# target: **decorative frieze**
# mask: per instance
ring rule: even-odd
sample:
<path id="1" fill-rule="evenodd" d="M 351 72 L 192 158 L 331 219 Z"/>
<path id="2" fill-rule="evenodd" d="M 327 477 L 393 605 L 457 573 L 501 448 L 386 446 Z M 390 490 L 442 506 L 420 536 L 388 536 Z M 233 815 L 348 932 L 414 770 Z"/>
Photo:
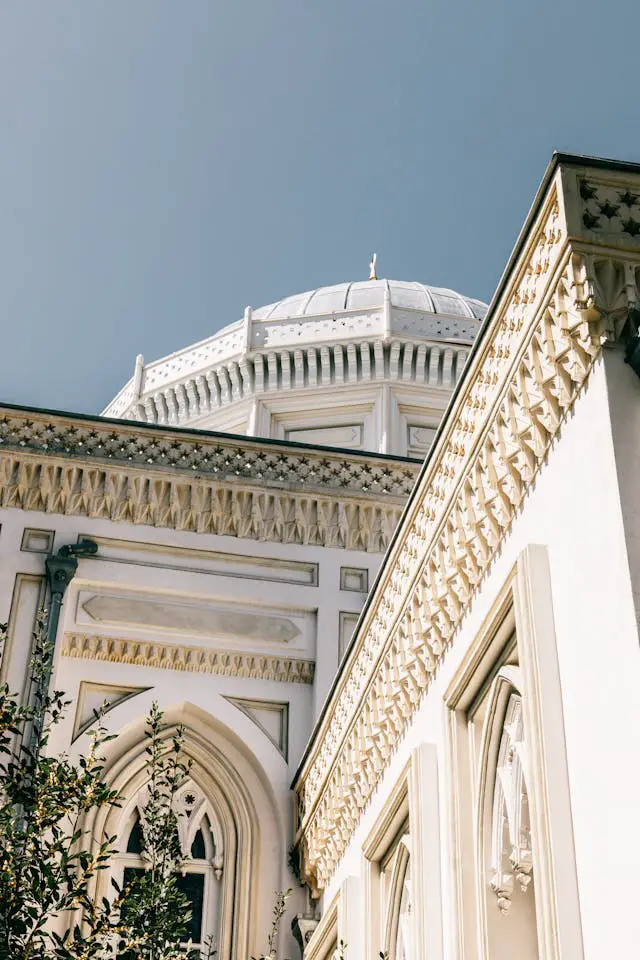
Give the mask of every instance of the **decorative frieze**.
<path id="1" fill-rule="evenodd" d="M 489 320 L 490 325 L 407 514 L 348 657 L 340 679 L 295 786 L 297 837 L 305 879 L 316 893 L 328 882 L 395 748 L 460 625 L 562 423 L 584 385 L 609 331 L 610 304 L 619 305 L 620 319 L 638 299 L 637 287 L 627 282 L 632 270 L 609 256 L 598 261 L 599 274 L 610 281 L 606 304 L 598 311 L 601 288 L 588 253 L 569 246 L 556 192 L 556 178 L 504 296 Z"/>
<path id="2" fill-rule="evenodd" d="M 4 507 L 95 518 L 245 538 L 380 552 L 385 551 L 420 467 L 414 462 L 354 453 L 347 458 L 325 451 L 219 436 L 165 432 L 139 426 L 117 426 L 101 421 L 0 408 L 0 506 Z"/>
<path id="3" fill-rule="evenodd" d="M 222 435 L 147 430 L 139 425 L 117 425 L 101 419 L 76 418 L 71 415 L 39 413 L 0 407 L 0 453 L 7 450 L 37 454 L 39 463 L 43 457 L 60 457 L 100 464 L 124 464 L 128 466 L 171 468 L 172 475 L 181 473 L 214 478 L 218 481 L 249 481 L 266 488 L 283 485 L 316 490 L 336 489 L 344 492 L 379 494 L 406 497 L 412 488 L 419 467 L 411 462 L 353 452 L 347 460 L 341 453 L 296 448 L 287 445 Z"/>
<path id="4" fill-rule="evenodd" d="M 62 656 L 70 658 L 96 660 L 162 669 L 293 683 L 312 684 L 314 675 L 314 662 L 300 659 L 234 651 L 214 650 L 205 647 L 136 640 L 90 634 L 69 633 L 64 636 Z"/>

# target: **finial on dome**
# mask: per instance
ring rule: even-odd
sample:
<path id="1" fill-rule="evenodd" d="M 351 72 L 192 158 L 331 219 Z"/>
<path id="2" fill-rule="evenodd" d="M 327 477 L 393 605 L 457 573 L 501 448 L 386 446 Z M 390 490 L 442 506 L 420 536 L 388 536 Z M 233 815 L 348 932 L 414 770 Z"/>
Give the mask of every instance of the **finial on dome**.
<path id="1" fill-rule="evenodd" d="M 377 255 L 374 251 L 372 259 L 370 262 L 370 269 L 369 280 L 377 280 L 376 267 Z"/>

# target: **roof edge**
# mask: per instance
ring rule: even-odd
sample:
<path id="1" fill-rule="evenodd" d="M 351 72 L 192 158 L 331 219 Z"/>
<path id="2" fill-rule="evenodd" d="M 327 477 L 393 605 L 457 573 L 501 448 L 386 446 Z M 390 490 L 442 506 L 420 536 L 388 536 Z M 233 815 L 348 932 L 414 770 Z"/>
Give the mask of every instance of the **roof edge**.
<path id="1" fill-rule="evenodd" d="M 274 438 L 229 433 L 199 428 L 157 424 L 113 417 L 16 404 L 0 401 L 0 416 L 4 410 L 27 414 L 44 415 L 59 418 L 65 418 L 117 428 L 133 428 L 140 432 L 147 431 L 175 436 L 185 434 L 191 439 L 219 439 L 231 442 L 243 442 L 253 444 L 288 448 L 301 452 L 308 450 L 366 459 L 374 458 L 383 461 L 405 463 L 413 466 L 422 463 L 421 458 L 413 458 L 365 450 L 359 450 Z"/>

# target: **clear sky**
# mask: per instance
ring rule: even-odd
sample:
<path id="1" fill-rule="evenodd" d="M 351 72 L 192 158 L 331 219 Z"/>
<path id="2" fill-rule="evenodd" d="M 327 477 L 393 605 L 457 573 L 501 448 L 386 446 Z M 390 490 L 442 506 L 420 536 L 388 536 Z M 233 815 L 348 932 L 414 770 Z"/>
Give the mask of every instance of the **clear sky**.
<path id="1" fill-rule="evenodd" d="M 137 352 L 149 361 L 200 339 L 242 316 L 243 309 L 321 285 L 367 278 L 370 253 L 377 250 L 379 276 L 430 283 L 489 300 L 553 149 L 640 160 L 639 62 L 640 4 L 635 0 L 304 0 L 0 0 L 0 400 L 97 413 L 131 375 Z"/>

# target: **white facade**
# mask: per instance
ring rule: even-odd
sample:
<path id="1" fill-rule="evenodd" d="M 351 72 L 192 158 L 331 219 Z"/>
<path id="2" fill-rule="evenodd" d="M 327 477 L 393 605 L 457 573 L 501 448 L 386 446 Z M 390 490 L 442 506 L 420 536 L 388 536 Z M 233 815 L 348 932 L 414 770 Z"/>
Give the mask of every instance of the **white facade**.
<path id="1" fill-rule="evenodd" d="M 148 365 L 138 358 L 133 377 L 107 407 L 103 414 L 159 424 L 179 425 L 422 458 L 426 454 L 486 310 L 486 305 L 448 290 L 415 283 L 377 280 L 335 285 L 293 296 L 259 309 L 246 308 L 244 319 L 225 327 L 210 338 Z"/>
<path id="2" fill-rule="evenodd" d="M 627 345 L 635 343 L 640 255 L 634 210 L 639 205 L 640 168 L 561 157 L 552 164 L 488 316 L 486 332 L 470 362 L 441 435 L 424 469 L 337 683 L 296 778 L 298 844 L 307 880 L 322 900 L 322 919 L 307 948 L 307 958 L 328 957 L 340 938 L 359 947 L 359 955 L 407 956 L 431 958 L 596 958 L 634 954 L 640 933 L 634 891 L 610 880 L 628 874 L 640 853 L 640 832 L 634 824 L 640 775 L 628 758 L 639 754 L 640 728 L 635 468 L 639 451 L 635 410 L 640 400 L 640 379 L 623 358 Z"/>
<path id="3" fill-rule="evenodd" d="M 97 556 L 80 559 L 78 572 L 66 591 L 59 630 L 53 683 L 73 702 L 64 724 L 56 729 L 55 746 L 77 754 L 86 748 L 95 709 L 108 700 L 107 724 L 120 735 L 110 755 L 108 776 L 123 793 L 122 809 L 94 827 L 118 836 L 117 880 L 140 863 L 129 837 L 145 787 L 142 775 L 144 718 L 156 700 L 170 723 L 183 724 L 193 768 L 188 793 L 197 796 L 208 847 L 187 869 L 205 878 L 202 936 L 215 933 L 222 957 L 244 958 L 258 953 L 269 929 L 274 891 L 292 886 L 287 861 L 292 839 L 291 780 L 420 467 L 417 461 L 356 452 L 349 454 L 295 444 L 8 408 L 0 409 L 0 621 L 10 624 L 0 674 L 18 694 L 25 691 L 34 617 L 46 596 L 45 559 L 64 545 L 90 538 L 98 547 Z M 287 929 L 282 947 L 292 956 L 297 949 Z M 295 895 L 296 912 L 305 908 L 302 890 Z M 181 838 L 188 854 L 196 834 Z"/>
<path id="4" fill-rule="evenodd" d="M 144 793 L 142 725 L 152 700 L 158 700 L 170 723 L 183 723 L 193 779 L 180 801 L 196 811 L 181 839 L 190 871 L 204 886 L 203 932 L 216 931 L 222 959 L 256 955 L 268 931 L 272 891 L 294 884 L 287 862 L 293 840 L 307 891 L 296 885 L 281 952 L 295 957 L 289 921 L 305 943 L 305 960 L 329 959 L 346 941 L 346 960 L 389 953 L 389 960 L 566 960 L 633 956 L 640 934 L 632 877 L 640 855 L 638 820 L 640 721 L 638 496 L 640 378 L 623 358 L 635 342 L 640 290 L 640 167 L 560 156 L 553 161 L 465 368 L 422 470 L 414 459 L 286 442 L 296 430 L 311 430 L 305 411 L 334 398 L 325 440 L 352 416 L 360 390 L 382 391 L 362 421 L 362 446 L 385 447 L 376 405 L 408 388 L 412 406 L 437 422 L 453 384 L 418 379 L 419 357 L 441 349 L 433 330 L 403 340 L 393 327 L 394 287 L 383 281 L 309 294 L 256 313 L 235 328 L 253 336 L 284 319 L 288 338 L 319 322 L 313 303 L 324 296 L 322 322 L 335 335 L 335 295 L 347 314 L 374 307 L 347 298 L 382 291 L 381 330 L 352 329 L 327 343 L 329 381 L 308 379 L 317 330 L 297 355 L 289 340 L 269 355 L 255 345 L 212 361 L 213 337 L 190 369 L 159 360 L 156 383 L 143 365 L 109 410 L 121 422 L 4 408 L 0 414 L 0 618 L 10 620 L 1 678 L 24 690 L 30 631 L 44 588 L 44 558 L 63 544 L 93 538 L 98 556 L 82 560 L 65 597 L 56 653 L 55 684 L 74 700 L 57 745 L 83 750 L 93 708 L 107 697 L 114 740 L 106 773 L 126 798 L 121 811 L 91 825 L 120 838 L 115 872 L 136 866 L 135 811 Z M 280 375 L 259 398 L 269 439 L 208 433 L 184 425 L 248 428 L 256 403 L 256 356 Z M 381 350 L 380 378 L 348 380 L 363 356 Z M 210 375 L 229 389 L 218 407 L 196 384 Z M 124 422 L 124 418 L 169 419 L 181 425 Z M 475 328 L 456 328 L 466 352 Z M 399 450 L 405 431 L 394 427 L 387 434 Z"/>

